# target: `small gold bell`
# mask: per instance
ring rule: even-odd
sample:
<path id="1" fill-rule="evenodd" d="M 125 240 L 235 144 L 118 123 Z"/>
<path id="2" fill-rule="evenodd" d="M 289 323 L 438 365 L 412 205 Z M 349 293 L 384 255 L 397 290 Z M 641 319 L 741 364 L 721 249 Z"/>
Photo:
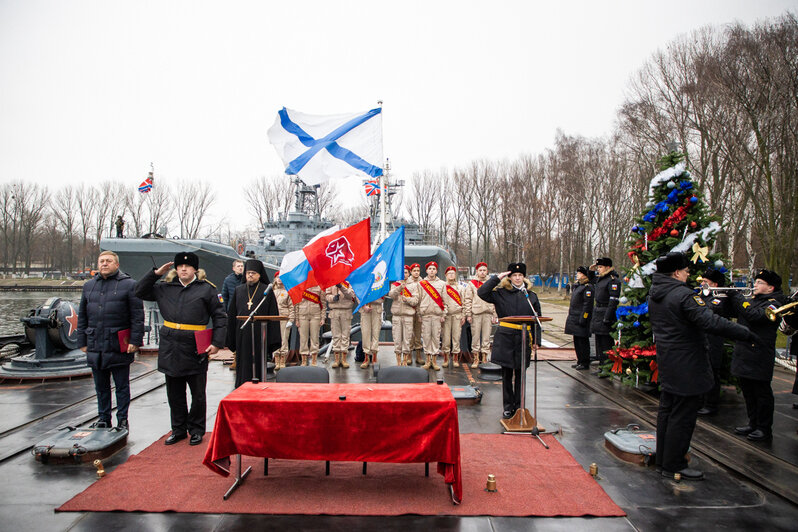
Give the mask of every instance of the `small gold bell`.
<path id="1" fill-rule="evenodd" d="M 674 477 L 673 477 L 675 482 L 680 482 L 681 478 L 681 474 L 679 473 L 674 473 Z"/>
<path id="2" fill-rule="evenodd" d="M 101 460 L 97 459 L 93 462 L 93 464 L 97 469 L 97 478 L 101 478 L 105 476 L 105 472 L 103 464 Z"/>
<path id="3" fill-rule="evenodd" d="M 596 477 L 598 474 L 598 467 L 596 463 L 592 463 L 589 467 L 589 473 L 592 477 Z"/>
<path id="4" fill-rule="evenodd" d="M 486 491 L 491 492 L 496 492 L 497 490 L 495 475 L 491 474 L 489 474 L 487 480 L 486 487 Z"/>

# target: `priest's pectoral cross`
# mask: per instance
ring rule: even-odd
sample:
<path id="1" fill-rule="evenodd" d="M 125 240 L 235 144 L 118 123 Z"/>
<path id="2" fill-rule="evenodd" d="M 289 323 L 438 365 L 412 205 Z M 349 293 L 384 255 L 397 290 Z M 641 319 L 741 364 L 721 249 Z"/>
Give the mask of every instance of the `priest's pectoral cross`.
<path id="1" fill-rule="evenodd" d="M 252 305 L 252 301 L 248 301 L 247 304 L 248 311 L 249 310 L 251 310 Z"/>

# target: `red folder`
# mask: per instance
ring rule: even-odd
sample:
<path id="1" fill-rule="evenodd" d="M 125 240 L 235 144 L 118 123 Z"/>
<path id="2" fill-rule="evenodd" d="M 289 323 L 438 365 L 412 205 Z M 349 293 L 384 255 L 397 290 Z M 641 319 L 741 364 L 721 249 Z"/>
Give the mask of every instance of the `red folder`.
<path id="1" fill-rule="evenodd" d="M 121 330 L 117 332 L 117 335 L 120 348 L 120 352 L 125 353 L 127 352 L 129 344 L 131 332 L 131 329 L 127 329 Z"/>
<path id="2" fill-rule="evenodd" d="M 194 331 L 196 345 L 198 354 L 202 354 L 206 352 L 207 348 L 211 345 L 213 330 L 209 328 L 199 331 Z"/>

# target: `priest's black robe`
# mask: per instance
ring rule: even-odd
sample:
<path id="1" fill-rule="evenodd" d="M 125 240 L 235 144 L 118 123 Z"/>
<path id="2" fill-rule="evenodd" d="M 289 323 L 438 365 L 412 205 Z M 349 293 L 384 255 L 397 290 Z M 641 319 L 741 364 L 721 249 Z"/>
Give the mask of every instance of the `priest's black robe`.
<path id="1" fill-rule="evenodd" d="M 235 388 L 252 380 L 253 366 L 252 321 L 241 329 L 244 320 L 238 320 L 235 316 L 247 316 L 263 299 L 267 285 L 261 281 L 255 287 L 245 283 L 238 286 L 233 293 L 228 310 L 228 320 L 227 348 L 236 353 L 236 371 Z M 269 356 L 281 346 L 280 321 L 269 321 L 267 322 L 254 322 L 254 334 L 255 338 L 254 353 L 256 375 L 260 378 L 261 374 L 261 363 L 262 327 L 266 327 L 267 335 L 267 352 Z M 259 307 L 256 316 L 275 316 L 279 315 L 277 304 L 273 291 L 269 291 L 265 301 Z M 251 295 L 251 310 L 247 304 L 250 300 Z"/>

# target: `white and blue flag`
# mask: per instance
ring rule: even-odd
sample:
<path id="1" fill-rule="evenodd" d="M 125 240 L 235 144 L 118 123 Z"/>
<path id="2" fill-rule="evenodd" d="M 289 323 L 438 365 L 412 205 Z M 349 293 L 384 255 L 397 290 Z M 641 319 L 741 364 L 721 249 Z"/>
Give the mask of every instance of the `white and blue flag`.
<path id="1" fill-rule="evenodd" d="M 308 185 L 315 185 L 330 179 L 357 176 L 377 177 L 383 174 L 382 125 L 381 107 L 366 112 L 334 115 L 312 115 L 284 108 L 279 113 L 274 123 L 268 131 L 269 140 L 286 166 L 285 173 L 298 176 Z"/>
<path id="2" fill-rule="evenodd" d="M 383 241 L 366 262 L 350 273 L 347 279 L 359 300 L 359 305 L 353 310 L 353 314 L 366 304 L 385 296 L 389 291 L 391 281 L 400 281 L 404 279 L 404 261 L 405 257 L 404 236 L 404 225 Z"/>

